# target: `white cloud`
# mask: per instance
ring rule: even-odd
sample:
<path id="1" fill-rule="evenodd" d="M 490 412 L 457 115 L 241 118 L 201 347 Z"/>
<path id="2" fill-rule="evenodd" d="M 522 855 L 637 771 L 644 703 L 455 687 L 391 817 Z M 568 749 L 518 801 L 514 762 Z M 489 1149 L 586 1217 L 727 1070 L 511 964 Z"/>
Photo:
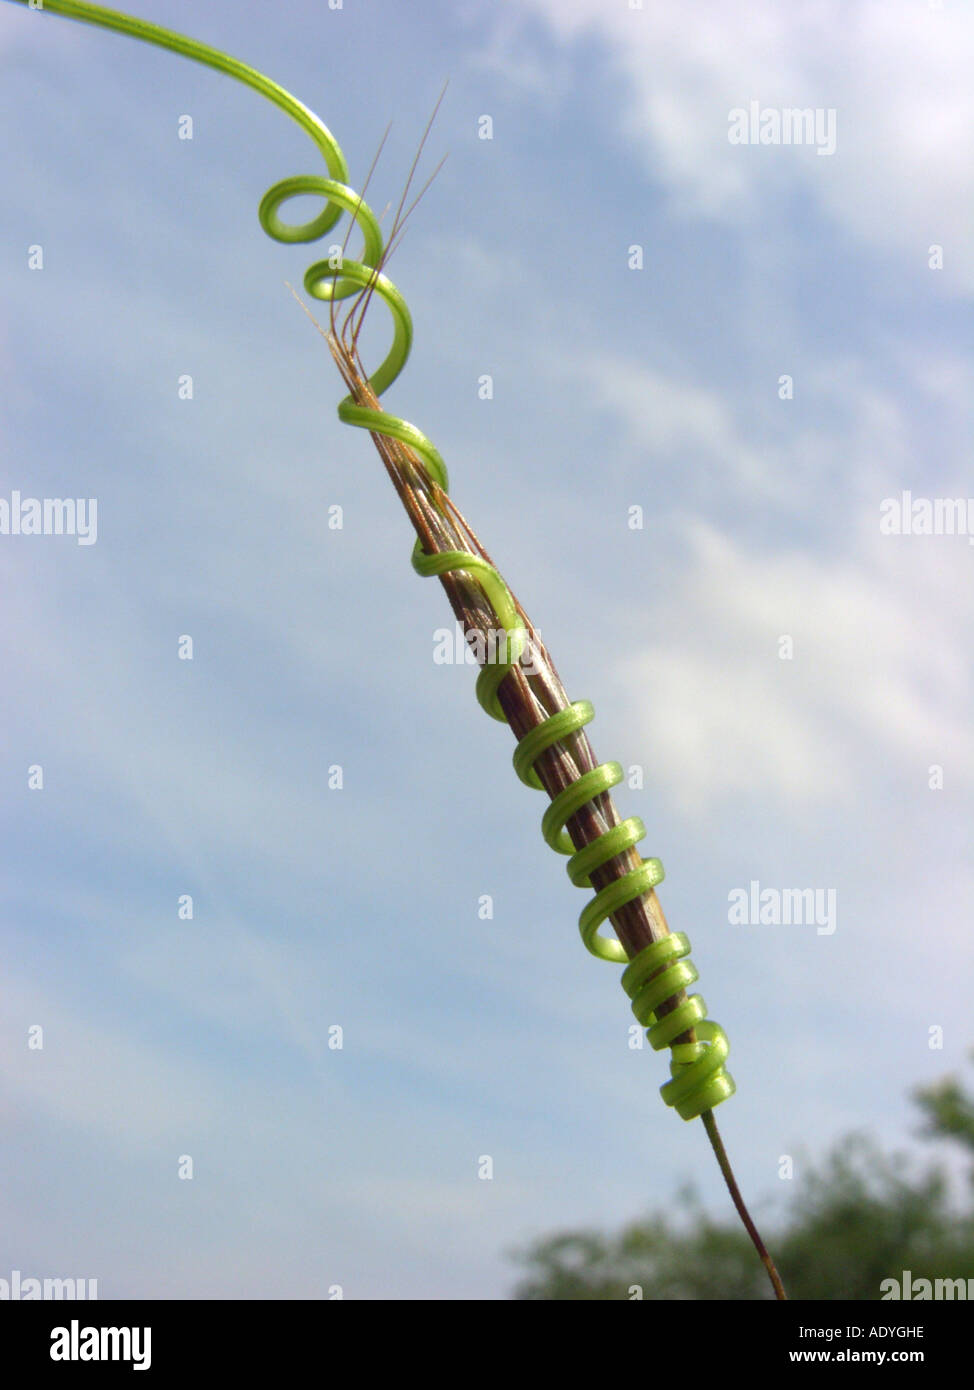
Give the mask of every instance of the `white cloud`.
<path id="1" fill-rule="evenodd" d="M 856 239 L 904 258 L 919 275 L 931 242 L 945 245 L 945 270 L 936 287 L 974 290 L 974 257 L 967 232 L 974 185 L 967 135 L 974 124 L 974 84 L 969 82 L 974 48 L 974 10 L 956 5 L 934 10 L 923 4 L 891 6 L 887 0 L 861 0 L 857 3 L 806 3 L 776 9 L 727 0 L 702 0 L 692 11 L 648 1 L 642 11 L 602 4 L 601 0 L 532 0 L 530 7 L 543 16 L 560 41 L 603 41 L 612 64 L 628 78 L 628 107 L 619 118 L 628 138 L 644 144 L 648 166 L 680 211 L 735 223 L 760 222 L 779 198 L 797 189 Z M 808 148 L 732 146 L 727 140 L 728 112 L 755 99 L 764 107 L 836 108 L 837 151 L 821 158 Z"/>
<path id="2" fill-rule="evenodd" d="M 736 484 L 765 496 L 792 496 L 794 483 L 773 455 L 753 449 L 739 431 L 729 404 L 717 390 L 658 371 L 647 365 L 605 356 L 575 359 L 556 369 L 576 377 L 593 399 L 612 410 L 629 435 L 630 441 L 651 456 L 667 451 L 691 448 L 714 460 L 727 484 Z"/>
<path id="3" fill-rule="evenodd" d="M 756 783 L 786 809 L 855 797 L 863 766 L 923 780 L 930 762 L 947 762 L 952 780 L 974 778 L 974 740 L 968 720 L 973 686 L 959 634 L 969 631 L 974 603 L 958 575 L 970 558 L 962 537 L 883 537 L 863 532 L 855 559 L 836 560 L 791 549 L 751 551 L 695 520 L 685 525 L 687 547 L 652 642 L 616 668 L 620 686 L 640 692 L 633 727 L 642 726 L 656 766 L 684 808 L 696 812 Z M 794 637 L 794 659 L 780 660 L 777 644 L 782 633 Z"/>

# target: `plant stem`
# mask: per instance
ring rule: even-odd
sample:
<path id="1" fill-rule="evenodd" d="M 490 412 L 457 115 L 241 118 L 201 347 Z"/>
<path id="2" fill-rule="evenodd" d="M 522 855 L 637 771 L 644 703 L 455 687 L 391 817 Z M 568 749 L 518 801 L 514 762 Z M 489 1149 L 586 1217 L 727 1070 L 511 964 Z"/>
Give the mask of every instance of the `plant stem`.
<path id="1" fill-rule="evenodd" d="M 739 1190 L 725 1149 L 717 1127 L 714 1112 L 710 1110 L 702 1113 L 701 1117 L 716 1158 L 735 1206 L 749 1236 L 768 1274 L 775 1292 L 775 1297 L 780 1301 L 787 1301 L 787 1296 L 776 1267 L 750 1215 Z"/>

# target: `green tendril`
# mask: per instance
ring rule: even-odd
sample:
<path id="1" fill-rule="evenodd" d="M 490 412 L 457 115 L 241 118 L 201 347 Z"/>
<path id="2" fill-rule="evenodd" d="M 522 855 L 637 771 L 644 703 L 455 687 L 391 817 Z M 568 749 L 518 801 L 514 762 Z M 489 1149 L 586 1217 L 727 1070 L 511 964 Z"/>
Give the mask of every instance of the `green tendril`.
<path id="1" fill-rule="evenodd" d="M 215 48 L 148 21 L 79 0 L 44 0 L 43 9 L 83 22 L 95 24 L 162 47 L 231 76 L 273 102 L 309 134 L 325 161 L 330 177 L 300 175 L 278 181 L 262 196 L 258 210 L 260 224 L 269 237 L 284 244 L 318 241 L 347 211 L 363 236 L 360 261 L 337 258 L 315 262 L 303 275 L 308 295 L 326 302 L 340 301 L 369 287 L 384 302 L 392 317 L 393 339 L 387 356 L 367 381 L 376 398 L 391 386 L 405 366 L 412 344 L 412 319 L 401 293 L 379 270 L 385 249 L 377 218 L 362 197 L 349 186 L 347 162 L 335 138 L 315 113 L 262 73 Z M 599 926 L 625 905 L 653 889 L 665 877 L 661 861 L 651 858 L 596 893 L 578 919 L 584 946 L 599 959 L 627 964 L 621 982 L 654 1050 L 672 1047 L 671 1080 L 661 1088 L 662 1098 L 687 1121 L 707 1112 L 735 1092 L 734 1083 L 723 1067 L 729 1046 L 722 1028 L 705 1018 L 706 1006 L 701 996 L 691 996 L 664 1016 L 657 1013 L 661 1005 L 698 978 L 684 933 L 674 933 L 640 951 L 631 961 L 619 941 L 599 935 Z M 553 799 L 542 820 L 542 835 L 554 851 L 571 856 L 566 868 L 573 885 L 591 888 L 591 872 L 633 848 L 647 833 L 639 817 L 629 818 L 577 851 L 564 825 L 585 805 L 624 780 L 620 764 L 611 761 L 585 773 Z M 506 722 L 497 692 L 527 645 L 512 594 L 498 571 L 479 556 L 457 551 L 428 555 L 417 540 L 412 557 L 413 568 L 426 578 L 462 570 L 480 587 L 507 637 L 506 660 L 484 664 L 475 685 L 478 701 L 491 717 Z M 341 421 L 399 441 L 414 450 L 444 493 L 448 491 L 448 469 L 436 448 L 417 427 L 384 411 L 358 405 L 349 394 L 337 407 Z M 595 716 L 591 703 L 579 701 L 543 721 L 519 741 L 512 757 L 518 778 L 532 789 L 543 789 L 533 764 L 548 748 L 581 729 Z M 325 199 L 323 211 L 305 223 L 283 223 L 278 211 L 290 198 L 311 194 Z M 697 1042 L 678 1044 L 674 1039 L 694 1028 Z"/>

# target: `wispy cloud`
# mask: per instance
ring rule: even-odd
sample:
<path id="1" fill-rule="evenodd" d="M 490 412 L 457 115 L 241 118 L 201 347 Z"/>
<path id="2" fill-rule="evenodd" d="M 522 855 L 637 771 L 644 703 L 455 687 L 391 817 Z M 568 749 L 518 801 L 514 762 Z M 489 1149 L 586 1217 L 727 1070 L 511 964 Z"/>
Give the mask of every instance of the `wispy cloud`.
<path id="1" fill-rule="evenodd" d="M 654 641 L 617 664 L 619 686 L 641 692 L 631 718 L 644 729 L 646 744 L 682 807 L 696 814 L 731 801 L 741 788 L 757 784 L 785 815 L 801 815 L 809 805 L 853 805 L 876 766 L 923 786 L 930 764 L 948 762 L 952 779 L 974 785 L 974 741 L 969 718 L 974 686 L 959 637 L 974 621 L 974 599 L 963 575 L 969 557 L 962 539 L 938 536 L 905 567 L 895 539 L 878 535 L 878 515 L 863 520 L 859 558 L 838 560 L 791 548 L 746 548 L 697 520 L 686 521 L 666 605 L 653 624 Z"/>
<path id="2" fill-rule="evenodd" d="M 902 275 L 921 276 L 931 243 L 945 245 L 945 270 L 937 283 L 944 293 L 974 291 L 974 258 L 967 229 L 974 188 L 967 136 L 974 124 L 974 89 L 969 79 L 974 51 L 974 14 L 965 6 L 890 5 L 882 0 L 809 0 L 787 9 L 753 5 L 741 0 L 703 0 L 692 12 L 647 1 L 641 8 L 602 5 L 599 0 L 528 0 L 524 11 L 541 16 L 561 43 L 600 43 L 606 60 L 627 80 L 620 91 L 627 107 L 623 125 L 627 138 L 643 146 L 648 169 L 680 212 L 759 229 L 773 203 L 797 190 L 857 243 L 895 257 Z M 838 148 L 833 158 L 817 158 L 812 150 L 730 146 L 727 114 L 754 99 L 765 107 L 834 108 L 837 114 Z"/>

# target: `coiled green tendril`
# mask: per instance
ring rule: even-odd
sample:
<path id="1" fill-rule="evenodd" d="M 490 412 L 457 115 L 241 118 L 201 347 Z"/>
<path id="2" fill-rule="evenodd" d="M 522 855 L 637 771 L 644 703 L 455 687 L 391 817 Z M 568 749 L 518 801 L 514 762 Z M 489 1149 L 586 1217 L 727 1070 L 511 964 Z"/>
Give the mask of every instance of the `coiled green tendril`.
<path id="1" fill-rule="evenodd" d="M 266 191 L 257 210 L 261 226 L 270 237 L 282 243 L 310 242 L 323 236 L 348 211 L 364 237 L 361 261 L 325 260 L 312 264 L 303 276 L 306 293 L 322 301 L 341 300 L 370 286 L 390 310 L 394 341 L 385 359 L 368 380 L 377 398 L 396 380 L 408 359 L 412 341 L 412 319 L 402 295 L 378 268 L 385 248 L 377 219 L 364 200 L 347 185 L 348 167 L 338 143 L 316 114 L 268 77 L 217 49 L 150 22 L 79 0 L 44 0 L 43 9 L 114 30 L 173 51 L 237 78 L 277 105 L 309 134 L 324 158 L 330 177 L 302 175 L 281 180 Z M 723 1068 L 729 1047 L 723 1029 L 705 1018 L 706 1006 L 701 996 L 690 996 L 674 1010 L 658 1018 L 658 1007 L 698 978 L 684 933 L 674 933 L 642 950 L 631 961 L 619 941 L 599 935 L 599 928 L 614 912 L 656 886 L 665 877 L 661 862 L 653 857 L 596 893 L 581 915 L 579 925 L 585 947 L 600 959 L 628 964 L 621 981 L 654 1050 L 672 1046 L 671 1080 L 660 1089 L 663 1099 L 685 1119 L 695 1118 L 732 1095 L 736 1085 Z M 553 850 L 571 856 L 566 868 L 573 885 L 591 888 L 591 872 L 637 844 L 647 833 L 642 821 L 634 816 L 603 833 L 596 841 L 577 851 L 564 825 L 584 805 L 624 780 L 621 765 L 611 761 L 583 774 L 551 802 L 542 820 L 542 835 Z M 512 596 L 499 572 L 480 557 L 458 551 L 428 555 L 417 539 L 411 564 L 423 577 L 461 570 L 479 585 L 507 636 L 506 660 L 484 664 L 475 687 L 480 705 L 494 718 L 505 722 L 497 690 L 527 645 Z M 425 435 L 411 424 L 384 411 L 359 406 L 348 395 L 337 408 L 341 421 L 396 439 L 414 450 L 443 491 L 449 491 L 445 461 Z M 529 787 L 543 789 L 533 764 L 547 748 L 581 729 L 595 716 L 590 702 L 578 701 L 542 722 L 518 742 L 513 759 L 518 777 Z M 279 217 L 279 207 L 292 197 L 310 194 L 325 198 L 323 212 L 306 223 L 286 224 Z M 699 1041 L 680 1045 L 673 1040 L 693 1027 Z"/>

